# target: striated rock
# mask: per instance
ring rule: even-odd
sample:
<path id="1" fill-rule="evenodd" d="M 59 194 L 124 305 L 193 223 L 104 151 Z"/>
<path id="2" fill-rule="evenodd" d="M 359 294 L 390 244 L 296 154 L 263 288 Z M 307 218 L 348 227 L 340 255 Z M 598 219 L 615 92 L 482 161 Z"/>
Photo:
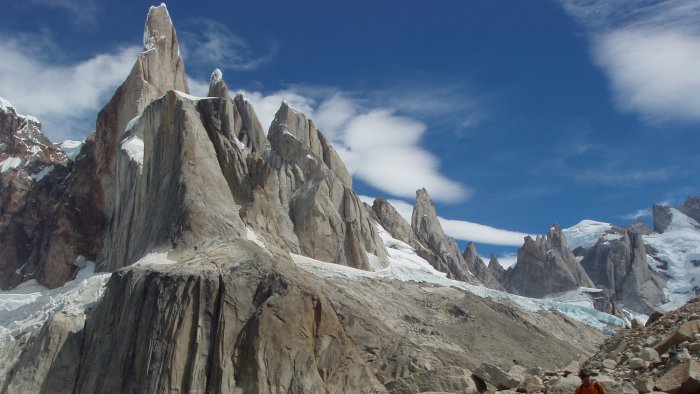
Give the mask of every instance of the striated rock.
<path id="1" fill-rule="evenodd" d="M 158 271 L 142 268 L 119 271 L 113 274 L 103 301 L 86 322 L 83 361 L 76 387 L 77 392 L 107 392 L 144 391 L 155 392 L 177 388 L 182 391 L 247 392 L 364 392 L 383 389 L 357 352 L 330 300 L 295 272 L 283 267 L 290 262 L 276 263 L 254 249 L 241 243 L 202 260 L 191 260 L 186 264 L 158 267 Z M 124 337 L 124 331 L 137 334 Z"/>
<path id="2" fill-rule="evenodd" d="M 560 227 L 555 224 L 550 230 L 546 237 L 538 237 L 534 239 L 526 236 L 524 244 L 518 251 L 517 261 L 514 267 L 507 271 L 503 277 L 503 284 L 507 290 L 516 294 L 533 297 L 542 297 L 554 293 L 562 292 L 582 287 L 594 287 L 594 284 L 568 248 Z"/>
<path id="3" fill-rule="evenodd" d="M 202 122 L 200 103 L 170 90 L 166 95 L 149 106 L 138 121 L 122 139 L 120 152 L 116 157 L 115 176 L 114 213 L 108 227 L 103 252 L 106 259 L 99 265 L 101 269 L 111 271 L 134 262 L 151 250 L 175 246 L 193 247 L 203 242 L 231 240 L 246 237 L 246 226 L 242 221 L 225 175 L 230 172 L 223 165 L 236 165 L 230 161 L 222 164 L 224 153 L 238 148 L 225 136 L 216 138 L 221 130 L 210 130 Z M 229 99 L 212 99 L 207 101 L 226 101 Z"/>
<path id="4" fill-rule="evenodd" d="M 614 226 L 607 234 L 599 239 L 595 245 L 584 252 L 579 251 L 583 257 L 581 264 L 595 284 L 599 287 L 607 289 L 613 301 L 621 303 L 627 308 L 646 314 L 653 312 L 654 308 L 662 303 L 665 298 L 665 278 L 650 269 L 647 262 L 647 255 L 642 234 L 633 232 Z"/>
<path id="5" fill-rule="evenodd" d="M 435 260 L 428 260 L 437 270 L 447 273 L 448 277 L 458 280 L 466 281 L 472 283 L 476 283 L 476 279 L 473 273 L 469 269 L 454 240 L 446 235 L 444 233 L 438 219 L 433 202 L 425 189 L 419 189 L 416 193 L 416 201 L 412 215 L 412 221 L 411 226 L 415 235 L 422 244 L 427 246 L 435 255 Z"/>
<path id="6" fill-rule="evenodd" d="M 52 316 L 41 329 L 31 335 L 22 351 L 14 357 L 14 364 L 1 380 L 5 382 L 0 387 L 0 393 L 73 393 L 80 363 L 80 355 L 82 340 L 82 331 L 85 320 L 84 316 L 67 316 L 58 312 Z"/>
<path id="7" fill-rule="evenodd" d="M 150 7 L 144 29 L 143 51 L 137 59 L 129 75 L 106 106 L 101 110 L 97 118 L 95 158 L 96 166 L 96 174 L 105 193 L 104 209 L 109 222 L 112 213 L 114 184 L 115 156 L 121 149 L 117 144 L 126 131 L 129 124 L 135 117 L 140 116 L 145 108 L 154 100 L 170 90 L 177 90 L 189 94 L 184 65 L 180 52 L 176 33 L 165 4 L 155 7 Z"/>

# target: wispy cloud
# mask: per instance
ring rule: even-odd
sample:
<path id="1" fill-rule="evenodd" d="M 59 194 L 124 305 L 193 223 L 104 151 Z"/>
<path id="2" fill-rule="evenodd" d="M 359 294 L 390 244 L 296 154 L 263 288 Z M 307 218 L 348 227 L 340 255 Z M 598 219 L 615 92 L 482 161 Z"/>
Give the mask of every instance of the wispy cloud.
<path id="1" fill-rule="evenodd" d="M 1 96 L 11 101 L 18 111 L 38 117 L 42 124 L 47 135 L 54 141 L 70 138 L 78 139 L 83 138 L 93 129 L 96 115 L 99 110 L 107 101 L 116 88 L 125 79 L 134 63 L 139 47 L 122 47 L 110 53 L 101 53 L 81 61 L 65 64 L 57 64 L 37 56 L 36 53 L 52 50 L 47 47 L 52 44 L 44 40 L 37 40 L 30 44 L 28 40 L 6 35 L 0 42 L 0 91 Z"/>
<path id="2" fill-rule="evenodd" d="M 184 24 L 184 27 L 178 30 L 179 40 L 185 61 L 189 66 L 201 67 L 208 70 L 219 68 L 231 70 L 254 70 L 273 59 L 279 47 L 278 43 L 270 40 L 262 51 L 253 50 L 244 39 L 234 33 L 224 24 L 206 18 L 198 18 Z"/>
<path id="3" fill-rule="evenodd" d="M 352 175 L 378 189 L 399 197 L 413 198 L 417 189 L 425 187 L 436 200 L 447 202 L 463 201 L 473 194 L 472 190 L 440 174 L 440 160 L 420 145 L 421 141 L 427 130 L 427 125 L 421 121 L 407 116 L 398 115 L 396 108 L 367 106 L 364 100 L 354 98 L 347 93 L 334 89 L 314 88 L 310 94 L 293 89 L 266 94 L 258 92 L 243 92 L 253 105 L 264 127 L 268 127 L 282 100 L 314 120 L 319 129 L 327 136 L 341 156 Z"/>
<path id="4" fill-rule="evenodd" d="M 66 20 L 80 26 L 94 26 L 97 22 L 97 11 L 98 13 L 97 2 L 94 0 L 29 0 L 28 3 L 56 9 L 60 9 L 67 12 L 72 16 Z"/>
<path id="5" fill-rule="evenodd" d="M 522 246 L 525 238 L 528 234 L 520 232 L 500 229 L 490 226 L 462 220 L 448 219 L 438 216 L 438 218 L 445 234 L 458 240 L 468 241 L 485 244 L 505 246 Z M 413 210 L 413 205 L 402 200 L 390 199 L 388 201 L 406 221 L 410 223 Z M 366 196 L 361 196 L 362 200 L 371 205 L 374 198 Z"/>
<path id="6" fill-rule="evenodd" d="M 647 209 L 641 209 L 631 213 L 622 216 L 622 219 L 633 221 L 631 220 L 636 220 L 647 217 L 651 217 L 652 213 L 650 208 L 645 208 Z"/>
<path id="7" fill-rule="evenodd" d="M 606 73 L 611 81 L 617 103 L 622 110 L 636 112 L 653 121 L 682 120 L 700 122 L 700 68 L 700 17 L 700 3 L 694 0 L 654 1 L 562 0 L 565 10 L 586 27 L 592 41 L 592 53 L 595 61 Z"/>
<path id="8" fill-rule="evenodd" d="M 659 182 L 667 180 L 674 175 L 673 171 L 664 168 L 643 170 L 626 170 L 618 168 L 602 167 L 591 170 L 575 171 L 571 172 L 574 178 L 578 181 L 585 184 L 620 185 L 634 185 L 652 182 Z"/>

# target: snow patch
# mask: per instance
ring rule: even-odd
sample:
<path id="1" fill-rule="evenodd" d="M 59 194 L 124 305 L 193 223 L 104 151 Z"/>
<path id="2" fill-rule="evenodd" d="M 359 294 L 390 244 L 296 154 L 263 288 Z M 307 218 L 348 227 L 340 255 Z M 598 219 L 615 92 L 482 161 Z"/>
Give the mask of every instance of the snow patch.
<path id="1" fill-rule="evenodd" d="M 50 165 L 45 167 L 40 171 L 30 176 L 33 181 L 38 182 L 42 179 L 52 171 L 54 170 L 54 165 Z"/>
<path id="2" fill-rule="evenodd" d="M 568 246 L 572 251 L 579 247 L 589 248 L 595 245 L 600 237 L 604 236 L 613 226 L 609 223 L 599 222 L 591 220 L 583 220 L 572 227 L 562 230 L 563 233 L 567 241 Z"/>
<path id="3" fill-rule="evenodd" d="M 0 173 L 3 173 L 11 169 L 17 168 L 18 167 L 22 164 L 22 160 L 21 158 L 13 157 L 9 157 L 1 162 L 0 163 Z"/>
<path id="4" fill-rule="evenodd" d="M 130 159 L 135 162 L 138 163 L 139 167 L 143 167 L 144 153 L 144 142 L 137 136 L 131 136 L 124 140 L 120 145 L 122 150 L 127 153 Z"/>
<path id="5" fill-rule="evenodd" d="M 124 134 L 126 134 L 128 133 L 137 125 L 141 118 L 141 115 L 137 115 L 129 121 L 125 127 Z"/>
<path id="6" fill-rule="evenodd" d="M 210 85 L 212 85 L 219 82 L 223 80 L 223 75 L 221 70 L 217 68 L 212 73 L 210 80 Z"/>
<path id="7" fill-rule="evenodd" d="M 178 262 L 168 259 L 168 252 L 151 252 L 145 256 L 140 259 L 132 265 L 153 265 L 174 264 Z"/>
<path id="8" fill-rule="evenodd" d="M 176 90 L 173 91 L 178 95 L 191 100 L 195 100 L 195 101 L 208 99 L 210 97 L 203 97 L 195 96 Z"/>
<path id="9" fill-rule="evenodd" d="M 103 295 L 110 273 L 94 274 L 94 262 L 86 262 L 85 267 L 79 271 L 75 279 L 58 288 L 50 290 L 32 280 L 23 283 L 14 289 L 6 291 L 0 291 L 0 348 L 4 347 L 11 342 L 20 334 L 34 330 L 44 324 L 54 313 L 59 312 L 74 316 L 86 313 Z"/>
<path id="10" fill-rule="evenodd" d="M 0 98 L 0 110 L 5 111 L 6 111 L 10 108 L 13 108 L 14 110 L 14 106 L 7 100 L 1 97 Z"/>
<path id="11" fill-rule="evenodd" d="M 672 216 L 671 223 L 663 234 L 654 234 L 643 236 L 644 242 L 652 247 L 657 251 L 655 257 L 668 263 L 666 273 L 669 277 L 665 291 L 668 301 L 660 307 L 665 310 L 672 310 L 681 306 L 691 299 L 695 297 L 695 288 L 700 285 L 700 266 L 694 265 L 700 262 L 700 232 L 696 229 L 700 226 L 696 221 L 677 210 L 672 208 Z M 652 258 L 647 260 L 652 269 L 656 269 Z"/>
<path id="12" fill-rule="evenodd" d="M 266 246 L 257 233 L 251 229 L 246 227 L 247 234 L 246 235 L 247 239 L 264 248 L 266 247 Z"/>
<path id="13" fill-rule="evenodd" d="M 75 161 L 75 159 L 84 145 L 84 141 L 64 140 L 60 145 L 61 150 L 64 152 L 70 161 Z"/>

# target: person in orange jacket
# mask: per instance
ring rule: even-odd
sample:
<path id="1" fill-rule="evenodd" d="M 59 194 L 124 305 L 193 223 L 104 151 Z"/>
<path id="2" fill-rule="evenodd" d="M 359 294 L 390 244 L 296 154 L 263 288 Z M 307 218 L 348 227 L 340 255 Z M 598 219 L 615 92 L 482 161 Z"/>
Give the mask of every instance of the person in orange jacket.
<path id="1" fill-rule="evenodd" d="M 578 375 L 581 380 L 582 384 L 575 390 L 575 394 L 605 394 L 604 388 L 602 384 L 591 378 L 591 371 L 585 368 L 581 369 Z"/>

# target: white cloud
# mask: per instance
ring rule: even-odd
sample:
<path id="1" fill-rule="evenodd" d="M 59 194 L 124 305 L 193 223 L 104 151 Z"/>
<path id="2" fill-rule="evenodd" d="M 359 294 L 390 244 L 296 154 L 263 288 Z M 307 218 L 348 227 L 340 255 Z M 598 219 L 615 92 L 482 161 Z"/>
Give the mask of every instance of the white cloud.
<path id="1" fill-rule="evenodd" d="M 524 238 L 530 234 L 513 231 L 500 229 L 489 226 L 471 222 L 458 220 L 447 219 L 438 217 L 445 233 L 455 239 L 493 245 L 510 246 L 522 246 L 524 242 Z"/>
<path id="2" fill-rule="evenodd" d="M 517 253 L 506 253 L 499 256 L 497 256 L 499 263 L 503 268 L 508 269 L 514 266 L 517 262 Z M 489 259 L 486 259 L 485 262 L 489 262 Z"/>
<path id="3" fill-rule="evenodd" d="M 455 239 L 493 245 L 508 246 L 515 246 L 519 247 L 523 245 L 525 237 L 529 235 L 524 233 L 496 228 L 486 225 L 460 220 L 447 219 L 437 216 L 445 234 Z M 413 205 L 402 200 L 390 199 L 388 201 L 406 221 L 410 224 L 413 210 Z M 372 205 L 374 198 L 366 196 L 359 196 L 363 201 Z M 535 237 L 533 234 L 529 236 Z"/>
<path id="4" fill-rule="evenodd" d="M 587 27 L 593 42 L 593 54 L 595 61 L 606 73 L 611 81 L 617 103 L 622 110 L 637 112 L 649 119 L 658 121 L 679 120 L 700 121 L 700 75 L 697 71 L 700 67 L 700 26 L 697 22 L 700 18 L 700 3 L 693 0 L 641 2 L 637 1 L 565 0 L 563 4 L 566 11 Z"/>
<path id="5" fill-rule="evenodd" d="M 473 193 L 470 189 L 442 175 L 439 170 L 440 163 L 437 157 L 419 145 L 427 129 L 424 123 L 413 118 L 397 115 L 392 108 L 367 108 L 361 101 L 341 92 L 324 89 L 312 89 L 314 97 L 292 89 L 281 91 L 266 95 L 258 92 L 242 92 L 252 104 L 264 128 L 268 129 L 282 100 L 308 116 L 333 144 L 352 175 L 378 189 L 399 197 L 413 198 L 417 189 L 425 187 L 434 199 L 446 202 L 458 202 L 469 198 Z"/>
<path id="6" fill-rule="evenodd" d="M 183 55 L 187 64 L 195 66 L 200 66 L 209 69 L 219 68 L 233 70 L 253 70 L 270 61 L 277 54 L 278 46 L 277 42 L 268 42 L 263 54 L 253 51 L 246 41 L 232 32 L 226 25 L 209 19 L 200 18 L 187 22 L 182 30 L 179 30 L 180 44 Z"/>
<path id="7" fill-rule="evenodd" d="M 651 217 L 652 213 L 651 209 L 647 208 L 645 209 L 641 209 L 635 212 L 628 214 L 622 216 L 623 219 L 628 220 L 635 220 L 640 219 L 646 217 Z"/>
<path id="8" fill-rule="evenodd" d="M 140 49 L 136 47 L 123 47 L 111 53 L 97 54 L 86 60 L 69 64 L 55 64 L 35 56 L 42 48 L 22 46 L 16 39 L 6 37 L 0 43 L 0 88 L 0 95 L 11 101 L 19 112 L 37 116 L 42 123 L 46 134 L 55 141 L 68 138 L 81 139 L 94 128 L 97 113 L 128 74 Z M 43 40 L 37 40 L 38 45 L 47 45 Z"/>

